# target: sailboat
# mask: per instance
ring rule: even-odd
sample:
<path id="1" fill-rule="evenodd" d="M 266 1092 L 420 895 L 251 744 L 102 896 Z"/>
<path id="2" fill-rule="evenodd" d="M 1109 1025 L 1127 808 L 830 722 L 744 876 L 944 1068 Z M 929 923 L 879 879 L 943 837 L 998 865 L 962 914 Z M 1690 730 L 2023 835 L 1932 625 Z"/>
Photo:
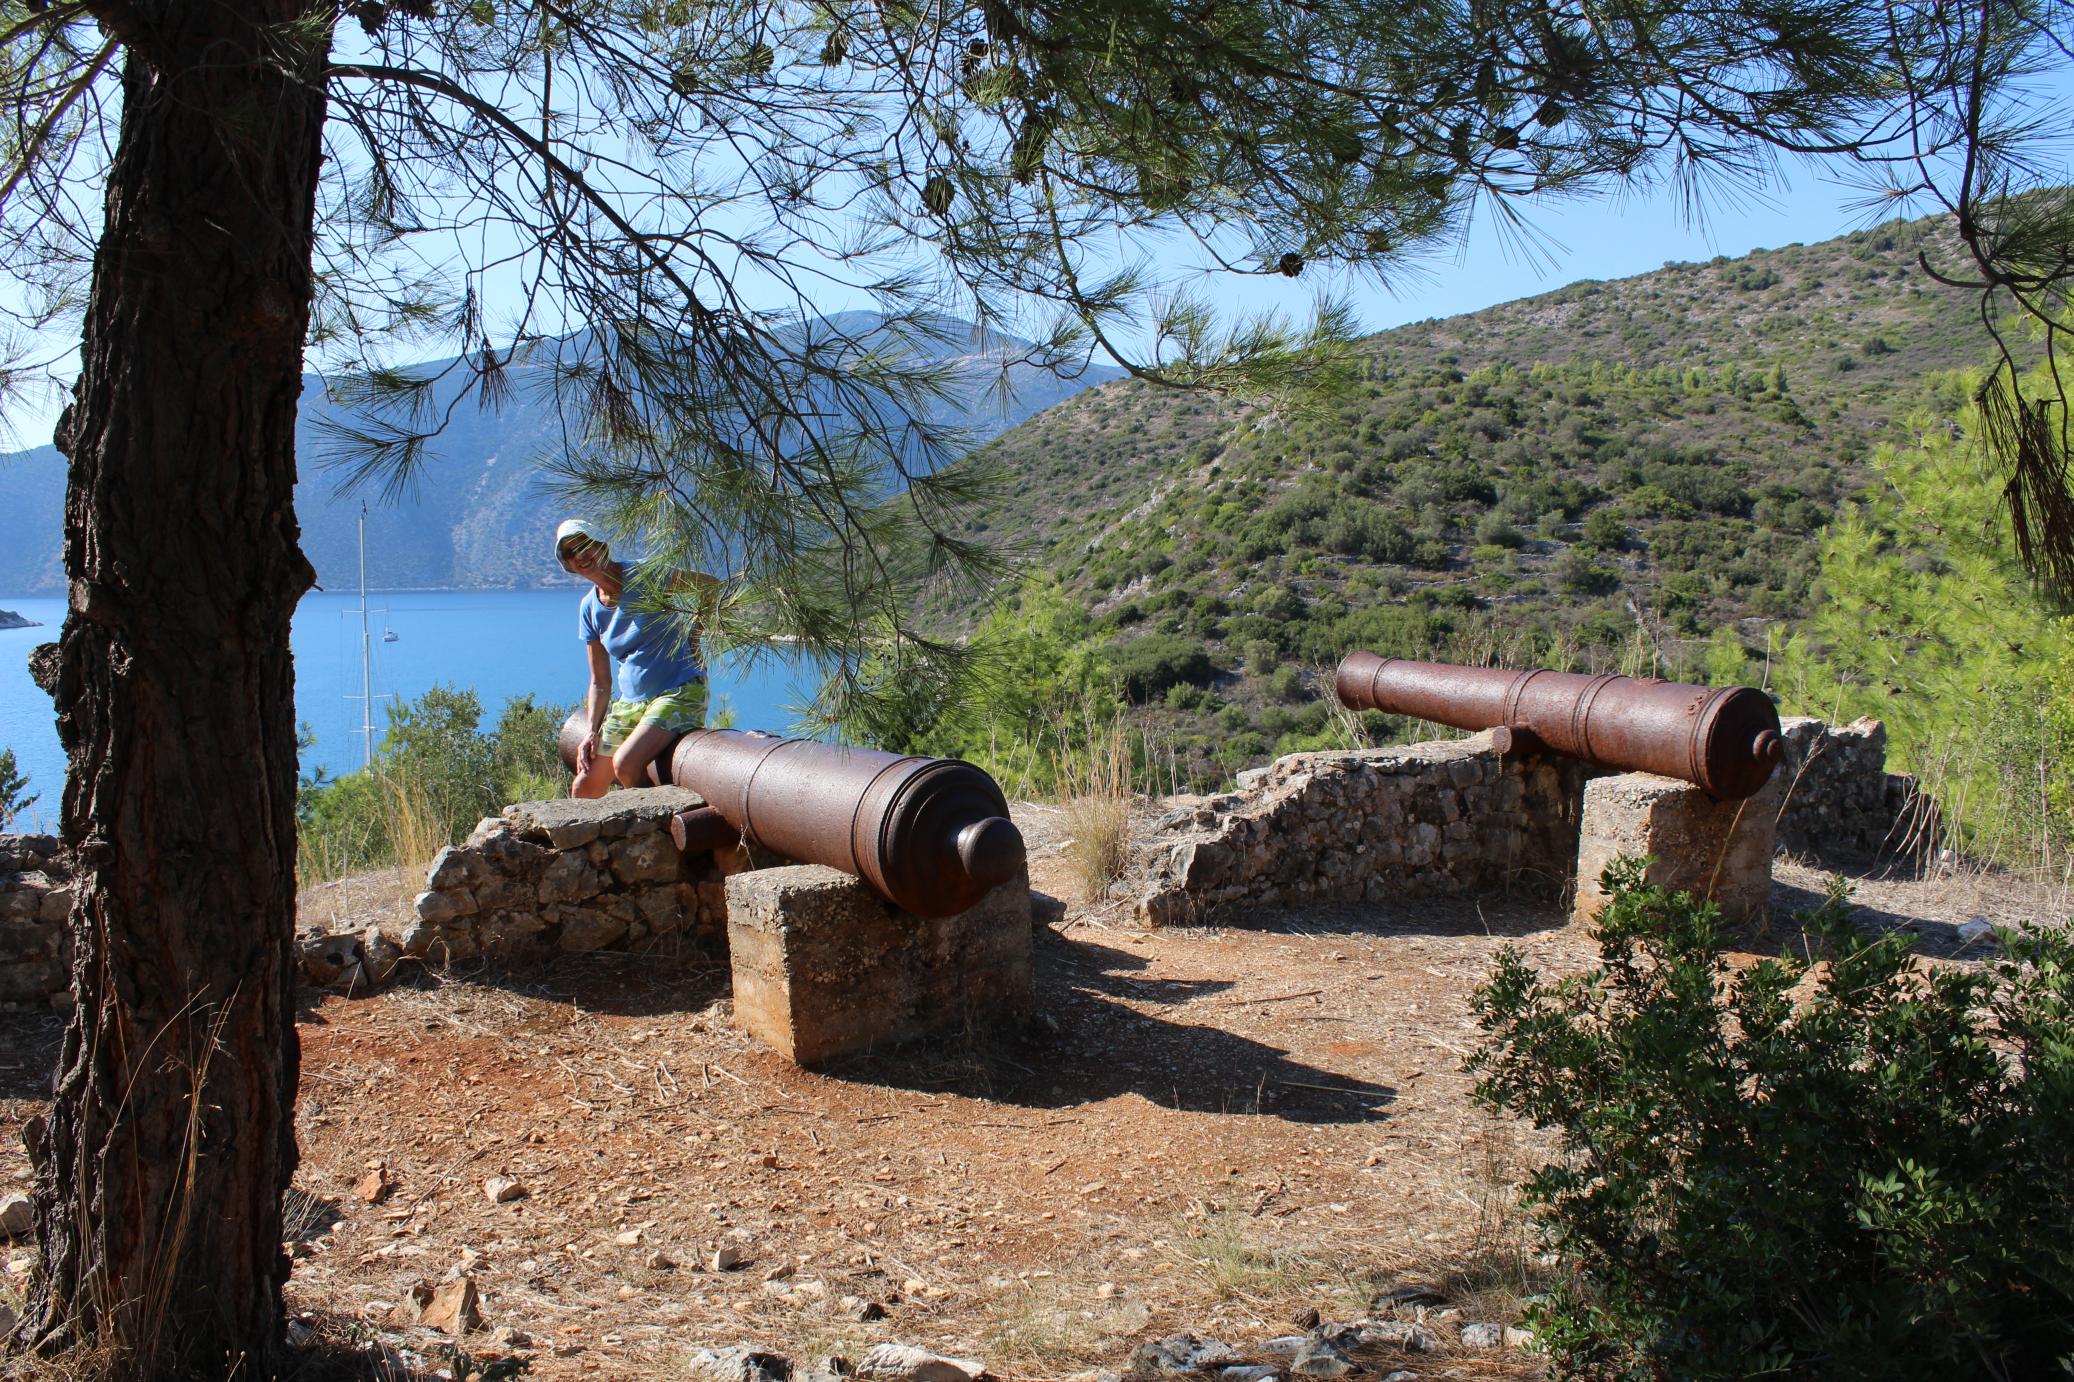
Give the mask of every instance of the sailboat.
<path id="1" fill-rule="evenodd" d="M 384 643 L 393 643 L 399 641 L 399 635 L 392 629 L 385 625 L 383 639 Z"/>

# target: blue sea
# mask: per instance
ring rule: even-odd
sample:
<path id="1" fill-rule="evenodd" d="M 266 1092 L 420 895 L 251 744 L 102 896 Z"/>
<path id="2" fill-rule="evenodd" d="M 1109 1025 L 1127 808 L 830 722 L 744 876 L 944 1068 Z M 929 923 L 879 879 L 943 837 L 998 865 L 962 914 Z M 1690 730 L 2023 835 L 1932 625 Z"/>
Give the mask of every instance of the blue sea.
<path id="1" fill-rule="evenodd" d="M 486 729 L 508 698 L 526 694 L 545 704 L 572 705 L 583 696 L 588 672 L 576 633 L 577 590 L 527 591 L 404 591 L 369 593 L 369 644 L 377 742 L 385 719 L 382 707 L 397 697 L 408 700 L 441 683 L 475 690 L 484 707 Z M 362 766 L 361 642 L 358 594 L 311 592 L 299 605 L 292 625 L 297 715 L 317 736 L 301 758 L 302 771 L 341 774 Z M 20 824 L 29 829 L 56 829 L 65 769 L 49 698 L 28 678 L 27 655 L 36 644 L 55 640 L 64 614 L 63 598 L 0 595 L 0 607 L 41 622 L 43 627 L 0 631 L 0 748 L 11 748 L 37 800 Z M 815 686 L 793 666 L 768 660 L 753 669 L 728 660 L 712 669 L 713 715 L 731 712 L 736 727 L 790 732 Z"/>

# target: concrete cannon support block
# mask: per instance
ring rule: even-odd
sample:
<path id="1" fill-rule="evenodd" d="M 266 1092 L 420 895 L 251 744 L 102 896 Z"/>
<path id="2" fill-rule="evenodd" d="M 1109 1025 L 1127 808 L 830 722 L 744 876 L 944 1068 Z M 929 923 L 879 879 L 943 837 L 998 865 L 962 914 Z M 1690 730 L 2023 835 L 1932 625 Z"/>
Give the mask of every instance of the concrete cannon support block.
<path id="1" fill-rule="evenodd" d="M 1742 801 L 1716 801 L 1691 784 L 1651 774 L 1635 773 L 1594 779 L 1585 786 L 1581 814 L 1573 921 L 1593 920 L 1610 900 L 1600 887 L 1600 874 L 1609 863 L 1622 856 L 1654 856 L 1647 881 L 1713 899 L 1730 921 L 1763 920 L 1768 906 L 1777 821 L 1783 794 L 1783 774 L 1776 773 L 1754 796 Z"/>
<path id="2" fill-rule="evenodd" d="M 967 911 L 943 919 L 921 919 L 878 898 L 858 879 L 825 866 L 801 865 L 736 874 L 726 880 L 728 930 L 736 1020 L 743 1030 L 801 1066 L 822 1066 L 865 1051 L 941 1030 L 1014 1025 L 1030 1016 L 1034 990 L 1030 895 L 1026 877 L 998 887 Z"/>

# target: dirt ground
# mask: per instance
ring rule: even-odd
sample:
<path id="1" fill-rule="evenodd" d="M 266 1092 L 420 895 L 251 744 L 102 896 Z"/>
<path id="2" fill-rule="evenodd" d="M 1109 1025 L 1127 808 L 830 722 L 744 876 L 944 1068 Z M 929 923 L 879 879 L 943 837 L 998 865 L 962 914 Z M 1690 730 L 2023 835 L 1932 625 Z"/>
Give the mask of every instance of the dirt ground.
<path id="1" fill-rule="evenodd" d="M 1589 939 L 1551 907 L 1495 898 L 1247 916 L 1242 926 L 1143 932 L 1120 927 L 1113 909 L 1072 905 L 1038 932 L 1039 1025 L 1009 1038 L 972 1032 L 812 1075 L 755 1046 L 730 1025 L 726 967 L 700 953 L 593 954 L 522 974 L 473 969 L 421 977 L 368 997 L 306 992 L 291 1304 L 325 1332 L 431 1355 L 441 1337 L 417 1324 L 412 1288 L 465 1271 L 479 1287 L 484 1328 L 464 1341 L 476 1357 L 522 1351 L 537 1377 L 684 1378 L 699 1347 L 753 1342 L 807 1364 L 893 1340 L 984 1361 L 997 1375 L 1038 1378 L 1123 1366 L 1134 1342 L 1188 1329 L 1249 1350 L 1313 1307 L 1329 1321 L 1384 1314 L 1388 1292 L 1421 1285 L 1439 1352 L 1372 1360 L 1378 1371 L 1476 1379 L 1540 1376 L 1526 1352 L 1461 1348 L 1455 1329 L 1473 1320 L 1512 1323 L 1539 1270 L 1507 1192 L 1547 1144 L 1475 1108 L 1460 1064 L 1476 1039 L 1469 994 L 1507 942 L 1552 972 L 1587 964 Z M 1868 923 L 1915 928 L 1929 953 L 1967 959 L 1964 922 L 2021 919 L 2044 905 L 2020 890 L 1977 878 L 1859 885 Z M 42 1105 L 59 1019 L 0 1014 L 0 1191 L 28 1185 L 19 1125 Z M 304 920 L 329 926 L 395 903 L 393 878 L 308 891 Z M 1056 808 L 1019 806 L 1040 891 L 1070 895 Z M 1774 900 L 1782 916 L 1819 898 L 1824 876 L 1786 861 Z M 484 1190 L 491 1177 L 517 1181 L 521 1197 L 497 1204 Z M 379 1165 L 380 1202 L 355 1193 Z M 1755 948 L 1787 941 L 1782 921 Z M 743 1261 L 715 1271 L 723 1248 Z"/>

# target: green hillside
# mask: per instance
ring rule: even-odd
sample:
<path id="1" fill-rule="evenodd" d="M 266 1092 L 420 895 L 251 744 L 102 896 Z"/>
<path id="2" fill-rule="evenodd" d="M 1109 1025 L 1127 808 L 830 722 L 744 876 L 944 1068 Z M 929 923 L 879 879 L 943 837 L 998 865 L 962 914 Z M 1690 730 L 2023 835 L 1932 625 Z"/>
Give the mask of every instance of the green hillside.
<path id="1" fill-rule="evenodd" d="M 1809 611 L 1822 528 L 1868 481 L 1871 450 L 1926 399 L 1930 375 L 1982 364 L 1989 346 L 1968 297 L 1937 287 L 1914 264 L 1928 222 L 1562 290 L 1462 317 L 1404 326 L 1363 342 L 1363 380 L 1331 407 L 1293 416 L 1121 382 L 1085 392 L 996 440 L 981 456 L 1006 471 L 1011 495 L 975 522 L 981 535 L 1020 542 L 1121 675 L 1189 779 L 1202 785 L 1273 752 L 1317 743 L 1327 717 L 1317 675 L 1350 649 L 1689 673 L 1736 664 L 1737 644 L 1761 658 L 1769 627 Z M 946 622 L 971 619 L 946 602 Z"/>

